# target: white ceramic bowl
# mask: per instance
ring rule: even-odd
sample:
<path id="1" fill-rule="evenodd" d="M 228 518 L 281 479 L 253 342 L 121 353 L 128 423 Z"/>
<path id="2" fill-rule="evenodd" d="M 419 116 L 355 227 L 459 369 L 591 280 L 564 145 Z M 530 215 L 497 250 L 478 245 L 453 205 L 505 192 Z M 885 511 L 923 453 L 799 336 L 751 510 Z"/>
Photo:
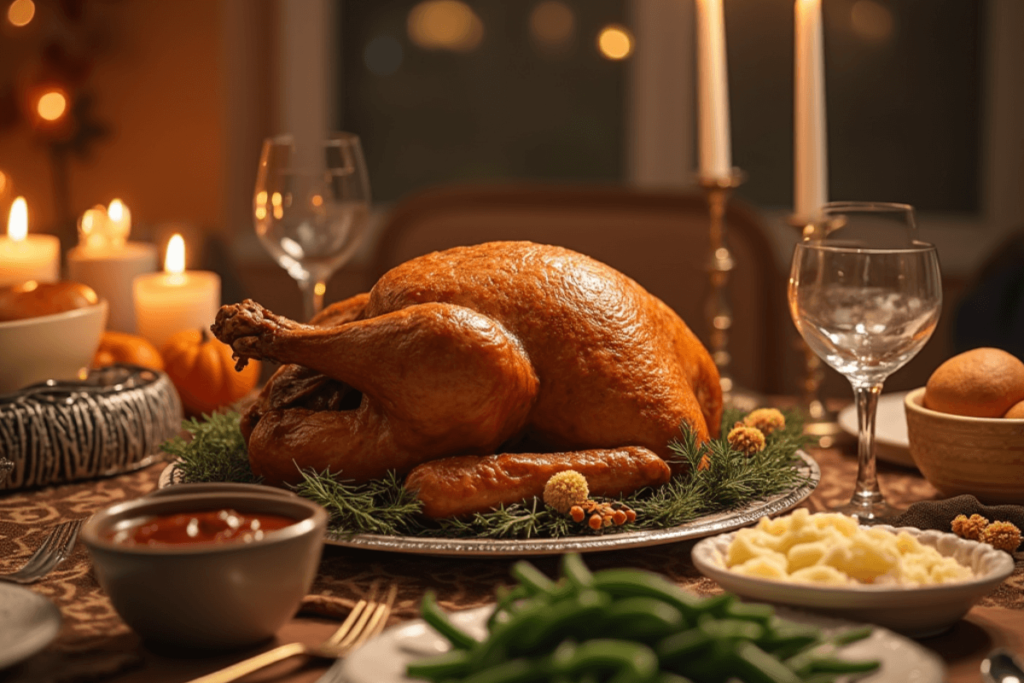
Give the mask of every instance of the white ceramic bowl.
<path id="1" fill-rule="evenodd" d="M 93 305 L 49 315 L 0 323 L 0 394 L 10 393 L 30 385 L 50 380 L 80 380 L 80 373 L 89 367 L 98 346 L 106 324 L 108 309 L 106 299 Z"/>
<path id="2" fill-rule="evenodd" d="M 931 586 L 909 587 L 890 585 L 869 585 L 842 587 L 786 582 L 742 575 L 726 568 L 725 557 L 736 532 L 715 536 L 699 542 L 692 550 L 693 562 L 702 573 L 718 582 L 724 589 L 745 598 L 802 608 L 851 620 L 877 624 L 912 637 L 920 638 L 944 632 L 964 616 L 977 601 L 995 589 L 1014 571 L 1014 560 L 1009 554 L 980 543 L 963 539 L 953 534 L 907 527 L 876 526 L 892 532 L 906 531 L 924 545 L 932 546 L 944 556 L 954 557 L 960 564 L 972 568 L 975 577 L 968 581 Z"/>
<path id="3" fill-rule="evenodd" d="M 326 511 L 315 503 L 294 495 L 253 491 L 241 485 L 231 490 L 225 483 L 207 492 L 164 493 L 116 504 L 94 514 L 83 527 L 80 536 L 91 554 L 97 578 L 122 619 L 147 640 L 186 648 L 210 650 L 243 647 L 268 639 L 293 615 L 312 584 L 319 565 L 327 519 Z M 283 515 L 297 522 L 269 533 L 260 541 L 194 545 L 130 546 L 109 539 L 110 533 L 140 519 L 162 515 L 228 509 L 244 514 L 258 513 Z"/>

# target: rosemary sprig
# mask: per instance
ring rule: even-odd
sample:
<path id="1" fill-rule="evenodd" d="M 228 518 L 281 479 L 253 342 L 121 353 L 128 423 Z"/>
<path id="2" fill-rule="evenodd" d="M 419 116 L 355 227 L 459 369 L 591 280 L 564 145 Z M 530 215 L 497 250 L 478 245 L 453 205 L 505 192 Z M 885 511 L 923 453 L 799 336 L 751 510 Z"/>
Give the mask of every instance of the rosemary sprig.
<path id="1" fill-rule="evenodd" d="M 162 444 L 162 451 L 179 458 L 177 466 L 185 482 L 204 482 L 215 481 L 249 483 L 257 483 L 260 479 L 253 474 L 248 461 L 246 445 L 239 427 L 240 414 L 236 412 L 226 412 L 204 416 L 202 421 L 195 418 L 183 421 L 182 427 L 188 433 L 189 437 L 176 437 Z"/>
<path id="2" fill-rule="evenodd" d="M 762 498 L 799 487 L 808 481 L 797 469 L 796 450 L 808 441 L 802 434 L 802 422 L 797 412 L 786 412 L 786 428 L 769 436 L 764 451 L 749 457 L 731 450 L 724 436 L 744 413 L 728 409 L 723 417 L 722 437 L 698 444 L 696 435 L 684 424 L 679 438 L 669 445 L 684 474 L 655 489 L 643 489 L 619 500 L 638 514 L 635 523 L 594 530 L 552 510 L 535 498 L 462 519 L 428 520 L 420 514 L 423 505 L 403 485 L 403 478 L 391 471 L 384 479 L 359 484 L 342 479 L 343 473 L 302 471 L 303 481 L 294 488 L 297 493 L 324 506 L 331 515 L 331 530 L 346 536 L 358 533 L 438 537 L 529 538 L 556 538 L 568 536 L 613 534 L 648 528 L 666 528 L 694 520 L 701 515 L 733 509 Z M 223 413 L 184 423 L 191 439 L 174 439 L 163 446 L 165 451 L 180 458 L 179 468 L 185 481 L 258 481 L 250 469 L 237 413 Z"/>
<path id="3" fill-rule="evenodd" d="M 347 536 L 359 533 L 368 533 L 388 535 L 414 535 L 422 526 L 418 519 L 423 504 L 402 485 L 402 479 L 393 471 L 388 472 L 384 479 L 359 484 L 337 478 L 328 470 L 320 473 L 305 469 L 302 473 L 303 481 L 294 488 L 297 494 L 318 503 L 327 509 L 332 518 L 331 530 Z"/>

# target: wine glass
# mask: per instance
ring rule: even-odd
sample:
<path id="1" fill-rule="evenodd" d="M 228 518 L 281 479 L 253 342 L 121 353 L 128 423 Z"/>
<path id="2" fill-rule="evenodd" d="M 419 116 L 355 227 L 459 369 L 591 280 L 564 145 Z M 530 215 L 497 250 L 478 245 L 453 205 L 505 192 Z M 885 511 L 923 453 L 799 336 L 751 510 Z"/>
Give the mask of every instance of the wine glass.
<path id="1" fill-rule="evenodd" d="M 858 409 L 858 477 L 851 501 L 836 510 L 859 517 L 866 524 L 893 519 L 900 512 L 886 503 L 878 485 L 874 444 L 876 404 L 886 378 L 913 358 L 931 337 L 939 318 L 942 297 L 941 278 L 935 246 L 917 240 L 912 208 L 905 205 L 871 204 L 826 204 L 819 238 L 802 241 L 795 246 L 788 292 L 789 306 L 794 323 L 811 350 L 851 381 Z"/>
<path id="2" fill-rule="evenodd" d="M 263 144 L 258 170 L 253 203 L 256 233 L 275 260 L 297 281 L 302 292 L 306 321 L 322 311 L 327 279 L 350 259 L 362 241 L 368 221 L 370 201 L 370 185 L 359 138 L 352 133 L 340 132 L 318 143 L 297 144 L 292 135 L 285 135 L 266 139 Z"/>

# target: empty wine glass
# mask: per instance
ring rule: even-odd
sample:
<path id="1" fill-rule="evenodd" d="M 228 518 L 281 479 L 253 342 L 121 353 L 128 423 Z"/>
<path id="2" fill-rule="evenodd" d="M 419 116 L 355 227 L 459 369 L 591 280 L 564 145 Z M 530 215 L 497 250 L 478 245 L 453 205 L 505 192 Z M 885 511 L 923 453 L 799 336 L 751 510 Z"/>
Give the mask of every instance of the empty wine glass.
<path id="1" fill-rule="evenodd" d="M 913 358 L 931 337 L 939 318 L 942 296 L 939 263 L 935 246 L 916 240 L 912 208 L 905 205 L 875 204 L 826 205 L 822 224 L 829 226 L 824 237 L 802 241 L 795 246 L 788 292 L 791 315 L 802 337 L 816 354 L 851 381 L 858 409 L 858 474 L 852 501 L 836 509 L 844 513 L 857 515 L 865 524 L 891 520 L 899 511 L 888 505 L 878 487 L 874 445 L 876 404 L 886 378 Z"/>
<path id="2" fill-rule="evenodd" d="M 259 164 L 253 206 L 256 233 L 272 256 L 298 283 L 303 295 L 304 311 L 307 321 L 321 311 L 327 280 L 353 256 L 365 233 L 369 215 L 370 186 L 359 138 L 355 134 L 341 132 L 332 135 L 322 142 L 298 145 L 290 134 L 264 140 Z"/>

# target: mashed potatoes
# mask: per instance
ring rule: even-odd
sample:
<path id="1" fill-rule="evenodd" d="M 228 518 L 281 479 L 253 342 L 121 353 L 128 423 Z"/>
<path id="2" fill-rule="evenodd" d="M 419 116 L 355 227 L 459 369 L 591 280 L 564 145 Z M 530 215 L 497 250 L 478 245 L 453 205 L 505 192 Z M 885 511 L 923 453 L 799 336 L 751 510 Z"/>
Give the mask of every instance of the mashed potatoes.
<path id="1" fill-rule="evenodd" d="M 834 513 L 811 514 L 804 508 L 788 516 L 772 519 L 762 518 L 756 527 L 738 531 L 728 549 L 725 560 L 728 568 L 740 574 L 777 580 L 831 585 L 872 584 L 931 585 L 966 580 L 973 576 L 972 571 L 952 558 L 943 556 L 933 547 L 923 545 L 905 531 L 895 534 L 880 528 L 860 529 L 856 518 Z"/>

